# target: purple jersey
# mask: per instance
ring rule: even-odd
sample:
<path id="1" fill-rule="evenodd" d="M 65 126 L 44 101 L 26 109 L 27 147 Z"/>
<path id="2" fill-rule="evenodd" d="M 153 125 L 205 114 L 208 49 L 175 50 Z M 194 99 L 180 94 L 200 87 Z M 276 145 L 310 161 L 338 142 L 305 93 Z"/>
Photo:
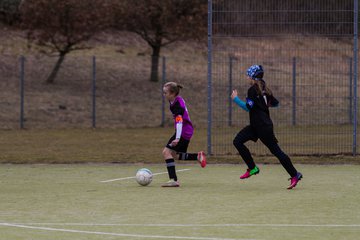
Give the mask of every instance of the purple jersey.
<path id="1" fill-rule="evenodd" d="M 176 116 L 181 115 L 183 119 L 182 131 L 181 136 L 182 137 L 187 140 L 190 140 L 193 134 L 194 130 L 189 115 L 184 99 L 180 96 L 177 96 L 172 103 L 171 101 L 170 104 L 170 109 L 173 115 L 174 121 L 175 121 Z M 176 128 L 176 121 L 175 123 L 175 130 Z"/>

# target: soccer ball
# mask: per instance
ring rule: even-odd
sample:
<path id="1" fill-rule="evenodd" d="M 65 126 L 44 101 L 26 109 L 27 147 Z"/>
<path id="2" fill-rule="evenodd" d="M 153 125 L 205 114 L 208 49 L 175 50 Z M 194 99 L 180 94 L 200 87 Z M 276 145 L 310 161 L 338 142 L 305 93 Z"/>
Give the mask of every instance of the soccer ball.
<path id="1" fill-rule="evenodd" d="M 152 181 L 153 174 L 152 173 L 149 169 L 143 168 L 142 168 L 138 170 L 136 174 L 136 180 L 140 185 L 145 186 L 149 185 Z"/>

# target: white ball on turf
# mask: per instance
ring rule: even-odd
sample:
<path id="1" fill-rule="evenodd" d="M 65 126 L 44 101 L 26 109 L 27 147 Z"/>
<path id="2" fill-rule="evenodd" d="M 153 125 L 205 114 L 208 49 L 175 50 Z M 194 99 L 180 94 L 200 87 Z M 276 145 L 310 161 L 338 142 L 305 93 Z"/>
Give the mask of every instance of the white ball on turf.
<path id="1" fill-rule="evenodd" d="M 136 174 L 136 180 L 140 185 L 145 186 L 149 185 L 152 181 L 153 174 L 152 173 L 149 169 L 145 168 L 142 168 L 138 170 Z"/>

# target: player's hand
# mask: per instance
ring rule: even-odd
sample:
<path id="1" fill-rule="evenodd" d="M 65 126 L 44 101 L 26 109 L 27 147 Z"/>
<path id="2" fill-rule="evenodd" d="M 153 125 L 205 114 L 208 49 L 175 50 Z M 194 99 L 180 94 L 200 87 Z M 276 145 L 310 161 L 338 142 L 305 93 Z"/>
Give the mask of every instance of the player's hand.
<path id="1" fill-rule="evenodd" d="M 176 146 L 178 144 L 179 140 L 180 139 L 177 139 L 173 140 L 171 144 L 172 146 Z"/>
<path id="2" fill-rule="evenodd" d="M 236 89 L 235 88 L 232 92 L 231 97 L 232 100 L 239 95 L 238 94 L 238 93 Z"/>

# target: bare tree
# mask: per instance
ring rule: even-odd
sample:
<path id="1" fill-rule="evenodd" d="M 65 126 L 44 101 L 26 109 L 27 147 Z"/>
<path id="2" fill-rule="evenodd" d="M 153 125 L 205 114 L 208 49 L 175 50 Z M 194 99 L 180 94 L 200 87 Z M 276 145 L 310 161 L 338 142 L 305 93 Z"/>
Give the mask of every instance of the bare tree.
<path id="1" fill-rule="evenodd" d="M 123 0 L 117 4 L 115 19 L 115 28 L 134 32 L 147 42 L 152 49 L 151 72 L 150 81 L 158 81 L 158 70 L 161 47 L 168 45 L 176 41 L 192 38 L 198 38 L 202 36 L 206 36 L 207 17 L 207 0 Z"/>
<path id="2" fill-rule="evenodd" d="M 14 25 L 14 24 L 19 22 L 20 18 L 19 7 L 21 3 L 22 0 L 0 0 L 0 22 L 2 22 L 8 25 Z"/>
<path id="3" fill-rule="evenodd" d="M 22 23 L 27 32 L 27 37 L 30 44 L 35 44 L 41 47 L 43 53 L 53 55 L 54 53 L 59 57 L 56 63 L 45 83 L 54 83 L 57 74 L 61 67 L 66 55 L 73 51 L 85 49 L 90 47 L 86 43 L 92 36 L 106 27 L 109 21 L 107 12 L 109 11 L 107 1 L 89 0 L 25 0 L 21 6 Z"/>

